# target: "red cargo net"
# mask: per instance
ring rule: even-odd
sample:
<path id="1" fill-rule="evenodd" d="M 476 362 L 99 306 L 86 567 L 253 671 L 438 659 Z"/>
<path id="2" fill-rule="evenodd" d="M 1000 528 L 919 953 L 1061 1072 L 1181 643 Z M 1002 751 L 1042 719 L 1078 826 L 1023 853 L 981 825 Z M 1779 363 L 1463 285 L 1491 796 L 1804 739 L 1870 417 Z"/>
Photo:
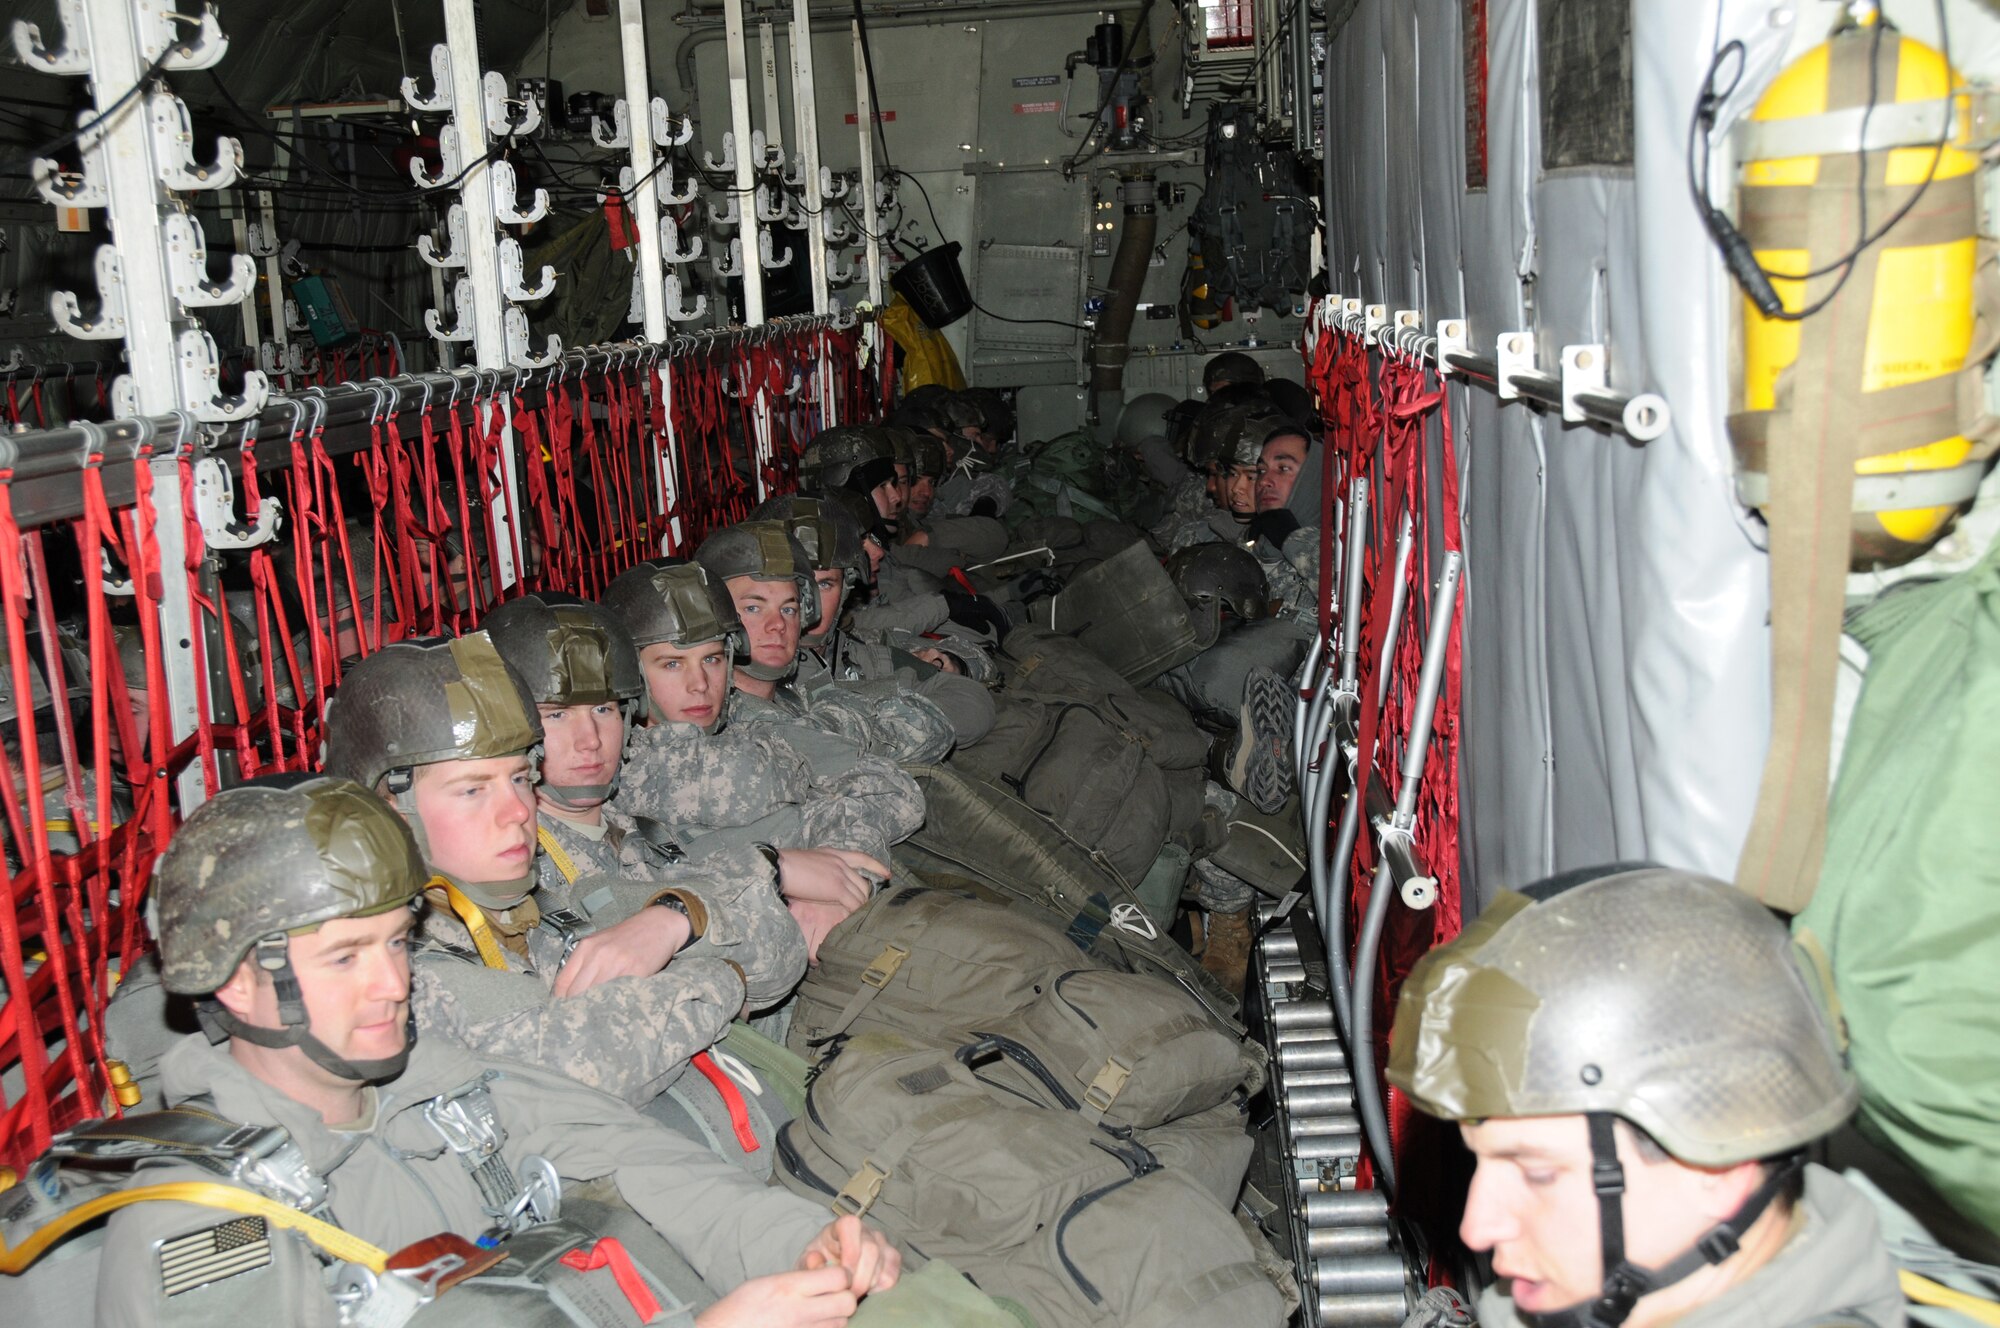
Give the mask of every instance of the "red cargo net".
<path id="1" fill-rule="evenodd" d="M 196 458 L 174 460 L 184 497 L 179 513 L 154 510 L 154 457 L 95 459 L 81 471 L 82 515 L 25 531 L 16 523 L 12 471 L 0 472 L 0 776 L 7 896 L 0 904 L 0 1164 L 18 1169 L 44 1149 L 53 1132 L 121 1108 L 101 1032 L 106 1002 L 119 979 L 150 947 L 142 910 L 152 864 L 180 819 L 178 784 L 189 770 L 207 793 L 259 773 L 316 769 L 323 738 L 324 701 L 353 661 L 400 639 L 472 630 L 496 602 L 532 590 L 598 596 L 619 572 L 661 553 L 688 551 L 710 528 L 739 518 L 766 492 L 788 490 L 802 444 L 825 424 L 880 418 L 886 365 L 859 362 L 859 329 L 809 326 L 660 347 L 624 346 L 546 371 L 483 371 L 357 384 L 369 402 L 359 423 L 327 428 L 334 397 L 312 390 L 270 406 L 261 443 L 255 427 L 210 434 L 206 453 L 234 475 L 240 535 L 267 496 L 277 499 L 283 524 L 275 539 L 248 549 L 208 547 L 194 504 Z M 198 722 L 175 742 L 165 665 L 173 648 L 189 651 L 194 672 L 221 680 L 195 697 Z M 188 586 L 197 631 L 166 634 L 160 610 L 171 577 Z M 355 347 L 353 366 L 390 370 L 396 351 L 386 339 Z M 160 520 L 177 518 L 187 555 L 169 567 L 161 554 Z M 132 497 L 116 506 L 106 496 L 109 473 Z M 15 395 L 34 419 L 30 383 Z"/>
<path id="2" fill-rule="evenodd" d="M 1369 485 L 1369 514 L 1363 555 L 1358 750 L 1375 753 L 1372 763 L 1362 763 L 1354 796 L 1365 798 L 1369 781 L 1381 780 L 1392 797 L 1400 790 L 1399 766 L 1412 721 L 1435 584 L 1446 552 L 1462 551 L 1458 474 L 1448 396 L 1434 368 L 1365 345 L 1362 336 L 1327 329 L 1307 349 L 1307 370 L 1327 431 L 1327 517 L 1343 502 L 1357 477 Z M 1391 907 L 1377 973 L 1355 975 L 1353 981 L 1377 983 L 1376 1065 L 1386 1064 L 1390 1020 L 1402 980 L 1425 950 L 1456 935 L 1462 926 L 1459 838 L 1461 644 L 1468 574 L 1462 576 L 1447 640 L 1445 672 L 1416 804 L 1415 846 L 1440 889 L 1437 904 L 1423 911 Z M 1427 1163 L 1411 1134 L 1422 1130 L 1408 1103 L 1388 1089 L 1391 1134 L 1406 1197 L 1424 1188 L 1409 1182 Z M 1373 887 L 1376 857 L 1373 836 L 1361 833 L 1350 869 L 1348 920 L 1357 925 Z M 1405 606 L 1394 643 L 1387 643 L 1399 531 L 1406 517 L 1413 524 L 1413 552 L 1404 580 Z M 1322 524 L 1322 604 L 1339 575 L 1331 519 Z M 1376 705 L 1384 659 L 1391 673 L 1384 703 Z M 1354 936 L 1342 938 L 1352 956 Z"/>

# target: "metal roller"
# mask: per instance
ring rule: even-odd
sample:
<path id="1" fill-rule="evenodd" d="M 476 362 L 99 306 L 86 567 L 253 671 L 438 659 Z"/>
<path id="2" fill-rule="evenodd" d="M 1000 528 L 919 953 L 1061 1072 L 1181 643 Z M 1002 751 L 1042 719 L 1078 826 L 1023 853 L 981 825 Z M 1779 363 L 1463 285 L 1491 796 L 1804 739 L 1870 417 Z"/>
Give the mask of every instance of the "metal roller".
<path id="1" fill-rule="evenodd" d="M 1321 1193 L 1308 1193 L 1302 1197 L 1301 1215 L 1307 1227 L 1344 1226 L 1386 1226 L 1388 1220 L 1386 1195 L 1376 1190 L 1357 1190 Z"/>
<path id="2" fill-rule="evenodd" d="M 1404 1322 L 1409 1312 L 1404 1295 L 1400 1294 L 1387 1294 L 1321 1297 L 1318 1304 L 1318 1323 L 1325 1328 L 1396 1328 Z"/>
<path id="3" fill-rule="evenodd" d="M 1273 959 L 1296 957 L 1300 952 L 1300 944 L 1296 933 L 1288 929 L 1276 929 L 1264 935 L 1260 943 L 1263 954 L 1268 958 Z"/>
<path id="4" fill-rule="evenodd" d="M 1302 1116 L 1310 1116 L 1353 1113 L 1354 1108 L 1354 1093 L 1351 1085 L 1315 1085 L 1295 1089 L 1288 1085 L 1283 1096 L 1286 1112 Z"/>
<path id="5" fill-rule="evenodd" d="M 1330 1003 L 1325 1000 L 1288 1001 L 1276 1006 L 1270 1012 L 1271 1027 L 1278 1031 L 1314 1029 L 1325 1030 L 1332 1028 L 1333 1016 Z"/>
<path id="6" fill-rule="evenodd" d="M 1269 961 L 1265 970 L 1265 980 L 1272 985 L 1304 983 L 1308 976 L 1303 965 L 1295 960 L 1280 960 Z"/>
<path id="7" fill-rule="evenodd" d="M 1304 1135 L 1295 1138 L 1293 1152 L 1298 1161 L 1319 1162 L 1358 1157 L 1362 1150 L 1357 1120 L 1350 1119 L 1351 1128 L 1348 1132 Z"/>
<path id="8" fill-rule="evenodd" d="M 1408 1277 L 1402 1258 L 1394 1254 L 1384 1253 L 1318 1260 L 1314 1265 L 1314 1277 L 1322 1297 L 1396 1294 L 1399 1302 Z"/>
<path id="9" fill-rule="evenodd" d="M 1281 1076 L 1283 1087 L 1287 1090 L 1298 1088 L 1334 1086 L 1352 1086 L 1352 1076 L 1345 1068 L 1335 1067 L 1323 1069 L 1284 1071 Z"/>
<path id="10" fill-rule="evenodd" d="M 1278 1049 L 1278 1060 L 1281 1071 L 1286 1074 L 1347 1067 L 1346 1050 L 1336 1038 L 1320 1039 L 1304 1039 L 1283 1044 Z"/>
<path id="11" fill-rule="evenodd" d="M 1306 1234 L 1306 1254 L 1313 1259 L 1349 1257 L 1356 1255 L 1382 1253 L 1389 1249 L 1389 1229 L 1385 1226 L 1364 1226 L 1360 1227 L 1327 1227 L 1310 1230 Z"/>
<path id="12" fill-rule="evenodd" d="M 1350 1133 L 1359 1128 L 1357 1114 L 1350 1112 L 1324 1114 L 1308 1118 L 1302 1117 L 1288 1118 L 1286 1123 L 1289 1136 L 1294 1139 L 1314 1135 Z"/>

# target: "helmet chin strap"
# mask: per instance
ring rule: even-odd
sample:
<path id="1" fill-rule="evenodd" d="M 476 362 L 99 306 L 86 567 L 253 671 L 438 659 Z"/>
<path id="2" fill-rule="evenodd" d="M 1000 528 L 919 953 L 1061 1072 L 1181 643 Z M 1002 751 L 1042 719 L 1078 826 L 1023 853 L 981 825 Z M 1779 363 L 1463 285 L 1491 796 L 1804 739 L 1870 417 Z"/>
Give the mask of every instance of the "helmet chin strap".
<path id="1" fill-rule="evenodd" d="M 617 780 L 604 783 L 573 785 L 562 785 L 545 782 L 538 786 L 538 791 L 564 810 L 576 812 L 586 812 L 609 800 L 617 788 Z"/>
<path id="2" fill-rule="evenodd" d="M 1528 1328 L 1620 1328 L 1641 1298 L 1678 1283 L 1706 1267 L 1722 1264 L 1739 1251 L 1742 1238 L 1804 1164 L 1803 1154 L 1795 1154 L 1771 1164 L 1768 1175 L 1731 1218 L 1709 1229 L 1690 1249 L 1663 1267 L 1648 1270 L 1626 1259 L 1622 1207 L 1625 1174 L 1616 1154 L 1615 1116 L 1596 1111 L 1586 1115 L 1593 1157 L 1593 1182 L 1599 1205 L 1604 1282 L 1596 1297 L 1567 1309 L 1542 1313 L 1516 1312 Z"/>
<path id="3" fill-rule="evenodd" d="M 354 1082 L 381 1082 L 401 1075 L 419 1036 L 413 1004 L 406 1013 L 406 1036 L 402 1049 L 393 1056 L 372 1060 L 350 1060 L 339 1056 L 311 1033 L 309 1020 L 295 972 L 290 965 L 287 936 L 279 933 L 261 938 L 251 951 L 260 969 L 271 976 L 278 1000 L 280 1028 L 275 1029 L 244 1023 L 212 996 L 196 1002 L 197 1020 L 212 1045 L 234 1037 L 268 1049 L 300 1048 L 309 1059 L 335 1076 Z"/>
<path id="4" fill-rule="evenodd" d="M 795 652 L 792 659 L 782 666 L 772 666 L 756 663 L 753 658 L 747 656 L 735 666 L 752 679 L 769 682 L 783 681 L 793 675 L 798 666 L 798 658 Z"/>
<path id="5" fill-rule="evenodd" d="M 520 877 L 500 881 L 472 883 L 436 867 L 424 823 L 416 808 L 412 789 L 407 785 L 394 791 L 395 805 L 403 813 L 428 868 L 436 875 L 445 879 L 480 906 L 495 912 L 504 912 L 516 906 L 535 889 L 538 878 L 534 853 L 530 854 L 527 871 Z"/>

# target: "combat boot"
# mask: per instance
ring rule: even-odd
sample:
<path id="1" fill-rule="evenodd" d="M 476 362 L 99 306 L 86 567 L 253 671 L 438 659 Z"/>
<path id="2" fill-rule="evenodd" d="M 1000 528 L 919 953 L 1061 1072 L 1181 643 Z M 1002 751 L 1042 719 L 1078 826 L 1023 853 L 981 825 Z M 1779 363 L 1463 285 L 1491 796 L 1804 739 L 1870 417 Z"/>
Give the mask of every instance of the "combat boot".
<path id="1" fill-rule="evenodd" d="M 1233 994 L 1240 995 L 1244 987 L 1252 938 L 1250 910 L 1247 906 L 1239 911 L 1226 913 L 1210 911 L 1206 914 L 1205 945 L 1201 958 L 1202 967 Z"/>

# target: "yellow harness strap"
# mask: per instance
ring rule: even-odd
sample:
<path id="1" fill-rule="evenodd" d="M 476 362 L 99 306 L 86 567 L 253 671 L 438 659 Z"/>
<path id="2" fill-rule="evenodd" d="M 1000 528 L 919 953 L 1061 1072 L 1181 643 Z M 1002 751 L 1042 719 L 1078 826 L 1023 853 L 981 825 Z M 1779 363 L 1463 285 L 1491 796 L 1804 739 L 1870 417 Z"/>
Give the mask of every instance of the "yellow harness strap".
<path id="1" fill-rule="evenodd" d="M 1899 1282 L 1906 1298 L 1919 1304 L 1952 1310 L 1980 1324 L 2000 1325 L 2000 1304 L 1959 1291 L 1908 1270 L 1899 1270 Z"/>
<path id="2" fill-rule="evenodd" d="M 16 1249 L 0 1248 L 0 1274 L 17 1275 L 25 1271 L 46 1250 L 71 1231 L 107 1213 L 132 1204 L 151 1201 L 174 1201 L 261 1217 L 271 1224 L 298 1232 L 332 1258 L 361 1265 L 379 1274 L 385 1269 L 386 1252 L 325 1221 L 310 1216 L 270 1198 L 218 1182 L 172 1182 L 129 1189 L 87 1201 L 36 1231 Z"/>
<path id="3" fill-rule="evenodd" d="M 574 862 L 562 847 L 552 832 L 546 826 L 538 826 L 537 835 L 539 844 L 567 883 L 573 885 L 578 878 L 579 872 Z"/>
<path id="4" fill-rule="evenodd" d="M 486 967 L 505 970 L 509 967 L 502 949 L 481 907 L 442 876 L 434 876 L 430 883 L 430 888 L 441 888 L 452 911 L 468 929 Z"/>

